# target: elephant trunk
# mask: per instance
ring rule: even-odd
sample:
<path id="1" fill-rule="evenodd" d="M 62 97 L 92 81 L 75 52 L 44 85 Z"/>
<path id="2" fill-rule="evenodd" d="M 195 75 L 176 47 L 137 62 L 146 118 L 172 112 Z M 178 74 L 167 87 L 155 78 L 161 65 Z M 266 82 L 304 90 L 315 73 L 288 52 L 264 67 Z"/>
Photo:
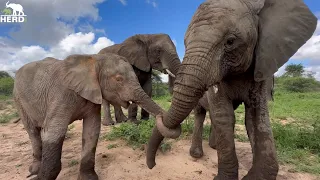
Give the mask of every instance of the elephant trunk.
<path id="1" fill-rule="evenodd" d="M 134 91 L 134 96 L 133 94 L 134 99 L 133 101 L 138 105 L 154 116 L 159 115 L 157 114 L 162 114 L 164 111 L 161 107 L 156 104 L 141 88 L 142 87 L 138 88 Z"/>
<path id="2" fill-rule="evenodd" d="M 153 130 L 152 136 L 151 136 L 148 144 L 147 155 L 147 164 L 149 169 L 152 169 L 155 165 L 155 158 L 156 152 L 160 144 L 163 139 L 163 135 L 167 137 L 176 138 L 180 135 L 181 131 L 180 125 L 183 121 L 190 113 L 197 104 L 199 100 L 207 89 L 208 85 L 204 80 L 206 75 L 206 69 L 196 65 L 196 62 L 201 61 L 204 63 L 204 67 L 208 67 L 206 64 L 210 62 L 206 59 L 197 60 L 191 56 L 190 58 L 186 57 L 184 61 L 180 67 L 177 78 L 174 83 L 172 103 L 168 112 L 168 113 L 163 115 L 163 117 L 157 115 L 157 126 Z"/>

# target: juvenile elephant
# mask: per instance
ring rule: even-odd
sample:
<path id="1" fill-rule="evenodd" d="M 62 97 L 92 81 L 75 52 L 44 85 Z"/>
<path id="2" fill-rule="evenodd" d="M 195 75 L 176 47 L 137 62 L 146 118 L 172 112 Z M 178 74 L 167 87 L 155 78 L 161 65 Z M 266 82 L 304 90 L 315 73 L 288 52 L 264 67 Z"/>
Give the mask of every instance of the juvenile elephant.
<path id="1" fill-rule="evenodd" d="M 200 100 L 194 109 L 194 115 L 195 117 L 194 122 L 194 126 L 192 138 L 192 144 L 189 151 L 190 155 L 195 158 L 200 158 L 204 155 L 202 144 L 203 126 L 207 111 L 209 111 L 209 104 L 208 100 L 207 91 Z M 274 77 L 272 78 L 267 80 L 267 100 L 269 101 L 273 100 L 274 88 Z M 214 149 L 216 149 L 215 132 L 211 129 L 214 129 L 213 124 L 215 123 L 211 123 L 210 129 L 209 142 L 209 146 Z M 233 109 L 236 110 L 240 104 L 243 104 L 239 101 L 234 101 L 233 104 Z M 211 121 L 213 120 L 210 117 Z"/>
<path id="2" fill-rule="evenodd" d="M 94 169 L 95 163 L 95 155 L 101 124 L 101 105 L 103 98 L 113 104 L 127 108 L 130 101 L 135 102 L 154 115 L 159 113 L 163 110 L 156 104 L 151 99 L 143 90 L 139 84 L 138 80 L 131 66 L 125 58 L 114 54 L 106 54 L 104 55 L 73 55 L 69 56 L 64 60 L 57 60 L 53 58 L 48 58 L 26 64 L 17 71 L 14 86 L 14 98 L 20 117 L 32 143 L 33 155 L 33 162 L 29 169 L 30 175 L 38 175 L 33 179 L 50 180 L 55 180 L 61 169 L 61 156 L 63 141 L 69 124 L 78 119 L 83 119 L 82 148 L 80 168 L 78 179 L 93 180 L 99 179 Z"/>
<path id="3" fill-rule="evenodd" d="M 147 151 L 147 166 L 152 169 L 155 165 L 155 154 L 164 137 L 177 138 L 181 132 L 181 123 L 198 103 L 204 92 L 208 90 L 208 99 L 211 119 L 213 120 L 218 160 L 218 173 L 215 179 L 238 179 L 238 161 L 235 150 L 234 133 L 235 116 L 233 106 L 235 102 L 244 102 L 245 108 L 245 122 L 253 153 L 253 165 L 244 179 L 276 179 L 279 167 L 276 156 L 274 141 L 270 124 L 267 102 L 267 86 L 266 81 L 285 63 L 289 60 L 306 41 L 310 39 L 316 28 L 317 19 L 302 0 L 208 0 L 200 5 L 193 17 L 185 35 L 185 56 L 174 83 L 172 103 L 167 113 L 157 116 L 156 125 L 150 138 Z"/>
<path id="4" fill-rule="evenodd" d="M 178 68 L 181 63 L 177 53 L 176 48 L 169 35 L 165 34 L 138 34 L 131 37 L 127 38 L 124 42 L 107 47 L 101 50 L 98 54 L 110 53 L 114 53 L 122 56 L 128 59 L 134 70 L 138 78 L 140 84 L 143 90 L 151 97 L 152 95 L 152 77 L 151 79 L 152 69 L 154 69 L 169 74 L 169 91 L 172 92 L 174 77 L 178 70 Z M 103 102 L 105 118 L 101 121 L 103 125 L 110 125 L 115 124 L 111 117 L 110 110 L 110 104 L 104 100 Z M 129 107 L 128 112 L 128 116 L 131 121 L 138 124 L 137 117 L 137 112 L 138 108 L 136 104 L 132 103 Z M 127 120 L 120 107 L 121 106 L 114 106 L 115 113 L 115 117 L 117 122 L 122 122 Z M 149 119 L 149 113 L 141 108 L 141 119 L 145 120 Z"/>

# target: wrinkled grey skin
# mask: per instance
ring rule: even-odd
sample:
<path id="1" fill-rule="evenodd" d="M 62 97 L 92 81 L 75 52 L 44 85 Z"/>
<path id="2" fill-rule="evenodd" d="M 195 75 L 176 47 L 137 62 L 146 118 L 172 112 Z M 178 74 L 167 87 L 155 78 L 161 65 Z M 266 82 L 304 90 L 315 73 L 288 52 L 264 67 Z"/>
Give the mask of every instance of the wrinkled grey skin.
<path id="1" fill-rule="evenodd" d="M 147 94 L 143 91 L 131 66 L 124 57 L 113 54 L 107 54 L 103 55 L 73 55 L 69 56 L 64 60 L 57 60 L 53 58 L 46 58 L 42 60 L 29 63 L 20 68 L 16 74 L 14 88 L 14 98 L 20 117 L 32 143 L 33 155 L 33 162 L 29 169 L 30 173 L 29 177 L 33 175 L 38 175 L 33 179 L 50 180 L 55 180 L 61 169 L 61 154 L 64 138 L 69 124 L 76 120 L 83 120 L 82 147 L 80 170 L 78 179 L 85 180 L 96 180 L 98 177 L 94 169 L 96 148 L 101 126 L 101 104 L 103 99 L 113 104 L 127 108 L 129 105 L 129 100 L 135 102 L 154 115 L 161 113 L 162 109 L 152 101 Z"/>
<path id="2" fill-rule="evenodd" d="M 152 97 L 152 81 L 151 77 L 152 69 L 155 69 L 166 74 L 168 69 L 173 75 L 176 75 L 178 68 L 181 63 L 177 54 L 176 48 L 168 34 L 138 34 L 128 38 L 122 43 L 107 47 L 101 50 L 98 54 L 110 53 L 114 53 L 122 56 L 128 59 L 134 70 L 138 78 L 140 84 L 143 89 L 148 95 L 148 96 Z M 103 125 L 113 125 L 114 123 L 111 117 L 110 110 L 110 104 L 104 100 L 103 102 L 105 118 L 101 121 Z M 138 123 L 137 118 L 137 112 L 138 108 L 136 104 L 134 103 L 129 106 L 128 115 L 130 120 L 135 123 Z M 114 106 L 116 123 L 127 121 L 127 119 L 119 106 Z M 149 119 L 149 113 L 143 109 L 141 109 L 141 119 L 145 120 Z M 169 75 L 169 90 L 172 94 L 173 83 L 175 78 Z"/>
<path id="3" fill-rule="evenodd" d="M 185 35 L 185 56 L 174 83 L 172 103 L 167 113 L 157 116 L 156 125 L 150 138 L 147 151 L 147 166 L 152 169 L 155 165 L 155 154 L 163 138 L 178 138 L 181 132 L 181 123 L 186 118 L 202 96 L 208 90 L 209 113 L 213 123 L 218 159 L 218 173 L 215 179 L 238 179 L 238 161 L 235 150 L 234 133 L 235 116 L 233 106 L 235 102 L 244 102 L 245 108 L 245 123 L 252 149 L 253 155 L 252 167 L 243 179 L 276 179 L 279 167 L 276 156 L 274 141 L 270 124 L 267 102 L 267 81 L 282 65 L 288 61 L 306 41 L 310 39 L 316 28 L 317 18 L 301 0 L 209 0 L 200 5 L 192 19 Z"/>
<path id="4" fill-rule="evenodd" d="M 190 155 L 195 158 L 200 158 L 204 155 L 202 144 L 203 127 L 205 118 L 206 116 L 206 112 L 210 110 L 209 107 L 209 103 L 207 97 L 208 97 L 206 92 L 202 98 L 201 98 L 196 106 L 193 111 L 195 116 L 193 133 L 192 138 L 192 144 L 189 151 Z M 272 78 L 267 80 L 267 100 L 269 101 L 273 101 L 274 87 L 274 77 Z M 213 127 L 214 123 L 211 123 L 210 129 L 209 142 L 209 146 L 214 149 L 216 149 L 215 132 L 211 129 L 216 129 Z M 239 101 L 234 101 L 233 104 L 233 109 L 236 110 L 240 104 L 243 104 Z"/>

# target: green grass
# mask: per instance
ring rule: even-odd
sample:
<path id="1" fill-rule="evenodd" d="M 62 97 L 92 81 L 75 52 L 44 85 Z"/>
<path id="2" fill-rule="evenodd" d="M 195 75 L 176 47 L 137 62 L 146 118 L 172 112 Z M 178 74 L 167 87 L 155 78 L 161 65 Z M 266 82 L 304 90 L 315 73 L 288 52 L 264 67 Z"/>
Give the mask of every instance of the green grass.
<path id="1" fill-rule="evenodd" d="M 4 115 L 0 115 L 0 124 L 4 124 L 7 123 L 12 119 L 18 117 L 18 113 L 16 111 L 15 113 Z"/>

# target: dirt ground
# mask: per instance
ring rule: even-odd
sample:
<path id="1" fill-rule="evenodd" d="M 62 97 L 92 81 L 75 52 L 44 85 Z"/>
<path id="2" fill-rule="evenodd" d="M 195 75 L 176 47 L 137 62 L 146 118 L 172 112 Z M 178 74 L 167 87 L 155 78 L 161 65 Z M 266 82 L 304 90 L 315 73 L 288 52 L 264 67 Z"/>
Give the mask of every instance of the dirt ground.
<path id="1" fill-rule="evenodd" d="M 106 141 L 101 139 L 99 141 L 96 156 L 96 171 L 101 180 L 107 179 L 118 180 L 173 180 L 179 179 L 190 180 L 205 180 L 212 179 L 217 173 L 217 158 L 216 151 L 210 148 L 207 141 L 203 143 L 205 155 L 200 159 L 196 160 L 189 155 L 190 140 L 183 140 L 173 143 L 171 151 L 164 153 L 158 152 L 156 160 L 157 164 L 155 168 L 151 170 L 148 169 L 145 162 L 145 152 L 139 149 L 135 150 L 125 145 L 124 141 Z M 10 123 L 4 125 L 0 125 L 0 180 L 10 179 L 19 180 L 25 180 L 29 173 L 28 168 L 32 160 L 32 152 L 30 142 L 21 122 L 16 124 Z M 76 125 L 70 131 L 64 142 L 62 157 L 62 170 L 57 179 L 62 180 L 67 179 L 72 180 L 77 178 L 81 152 L 81 143 L 82 121 L 77 121 L 72 124 Z M 251 152 L 249 143 L 237 143 L 236 145 L 240 169 L 240 178 L 246 174 L 251 165 Z M 308 174 L 300 173 L 290 173 L 287 167 L 282 166 L 277 179 L 281 180 L 285 179 L 296 180 L 315 180 L 316 177 Z M 102 126 L 102 133 L 108 132 L 111 128 Z M 110 149 L 106 147 L 111 144 L 117 144 L 117 147 Z"/>

